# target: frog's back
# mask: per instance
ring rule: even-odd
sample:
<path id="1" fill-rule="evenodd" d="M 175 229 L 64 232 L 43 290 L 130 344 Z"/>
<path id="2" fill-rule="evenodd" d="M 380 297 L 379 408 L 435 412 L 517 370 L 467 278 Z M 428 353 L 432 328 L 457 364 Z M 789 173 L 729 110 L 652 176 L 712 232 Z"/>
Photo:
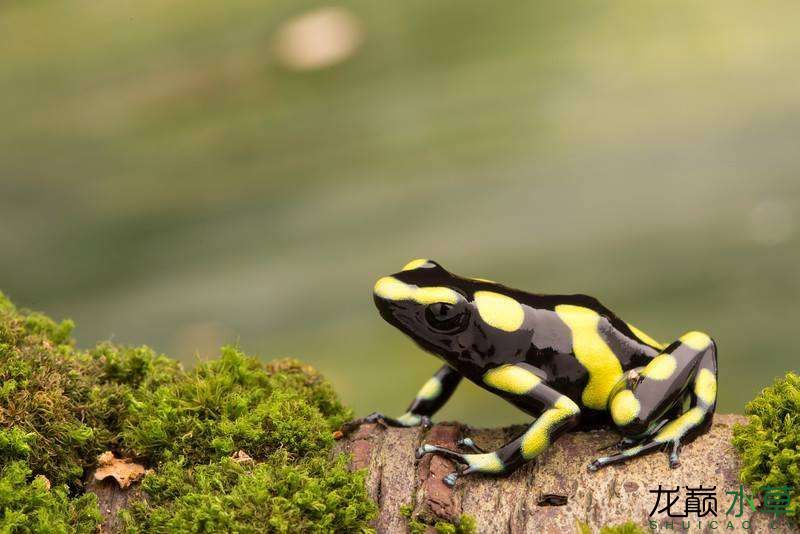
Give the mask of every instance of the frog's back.
<path id="1" fill-rule="evenodd" d="M 624 372 L 647 364 L 659 351 L 660 345 L 624 321 L 596 299 L 583 294 L 565 295 L 541 295 L 512 290 L 515 297 L 528 308 L 528 313 L 531 317 L 531 342 L 526 361 L 546 373 L 548 383 L 584 408 L 590 421 L 592 412 L 605 412 L 609 394 Z"/>

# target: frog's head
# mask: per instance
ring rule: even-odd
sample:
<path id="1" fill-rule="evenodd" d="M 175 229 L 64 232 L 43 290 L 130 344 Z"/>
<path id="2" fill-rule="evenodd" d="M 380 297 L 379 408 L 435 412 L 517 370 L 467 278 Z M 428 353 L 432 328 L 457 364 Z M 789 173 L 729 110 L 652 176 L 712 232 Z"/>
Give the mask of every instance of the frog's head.
<path id="1" fill-rule="evenodd" d="M 467 291 L 461 282 L 463 280 L 447 271 L 436 262 L 425 259 L 417 259 L 406 264 L 400 272 L 380 278 L 374 286 L 374 298 L 376 306 L 385 320 L 409 336 L 425 349 L 442 356 L 458 351 L 456 338 L 469 327 L 472 310 Z"/>

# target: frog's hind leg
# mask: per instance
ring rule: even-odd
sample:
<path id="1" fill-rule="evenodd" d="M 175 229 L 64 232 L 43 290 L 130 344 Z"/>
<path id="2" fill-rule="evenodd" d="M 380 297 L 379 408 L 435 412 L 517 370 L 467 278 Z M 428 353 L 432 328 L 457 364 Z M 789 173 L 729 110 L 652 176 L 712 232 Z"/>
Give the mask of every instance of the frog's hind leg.
<path id="1" fill-rule="evenodd" d="M 609 402 L 609 409 L 613 420 L 621 432 L 627 436 L 641 439 L 638 445 L 624 449 L 619 454 L 599 458 L 590 464 L 589 469 L 595 470 L 603 466 L 645 454 L 659 448 L 669 450 L 670 467 L 679 466 L 679 453 L 681 445 L 690 441 L 707 430 L 711 423 L 716 404 L 717 378 L 716 345 L 708 335 L 700 332 L 691 332 L 684 335 L 652 360 L 638 373 L 634 373 L 627 378 L 626 386 L 615 392 Z M 685 412 L 682 407 L 687 396 L 691 402 Z"/>

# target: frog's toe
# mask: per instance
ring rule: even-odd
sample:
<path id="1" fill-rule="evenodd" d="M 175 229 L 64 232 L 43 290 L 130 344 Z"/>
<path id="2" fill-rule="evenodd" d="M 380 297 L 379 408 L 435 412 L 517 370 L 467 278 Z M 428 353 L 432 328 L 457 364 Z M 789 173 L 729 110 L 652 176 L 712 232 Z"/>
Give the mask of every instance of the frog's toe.
<path id="1" fill-rule="evenodd" d="M 619 440 L 613 443 L 604 446 L 598 449 L 598 451 L 610 450 L 614 450 L 619 451 L 626 448 L 630 447 L 638 443 L 638 440 L 626 437 L 624 437 Z"/>
<path id="2" fill-rule="evenodd" d="M 614 462 L 615 458 L 613 457 L 599 457 L 590 463 L 587 467 L 589 472 L 594 472 L 607 465 Z"/>
<path id="3" fill-rule="evenodd" d="M 675 440 L 672 445 L 669 455 L 669 465 L 671 469 L 677 469 L 681 464 L 679 457 L 680 448 L 680 444 L 678 440 Z"/>
<path id="4" fill-rule="evenodd" d="M 456 445 L 460 448 L 465 449 L 477 454 L 482 454 L 486 452 L 478 447 L 475 443 L 471 438 L 463 438 L 458 441 Z"/>
<path id="5" fill-rule="evenodd" d="M 458 472 L 452 472 L 447 475 L 445 475 L 442 479 L 445 485 L 451 488 L 454 487 L 455 484 L 458 478 Z"/>
<path id="6" fill-rule="evenodd" d="M 367 416 L 351 420 L 343 424 L 340 429 L 340 432 L 344 435 L 351 433 L 362 425 L 372 423 L 383 422 L 384 416 L 377 412 L 375 412 Z"/>
<path id="7" fill-rule="evenodd" d="M 435 446 L 430 445 L 426 444 L 423 444 L 416 449 L 415 455 L 416 459 L 420 459 L 427 454 L 431 454 L 436 450 Z"/>

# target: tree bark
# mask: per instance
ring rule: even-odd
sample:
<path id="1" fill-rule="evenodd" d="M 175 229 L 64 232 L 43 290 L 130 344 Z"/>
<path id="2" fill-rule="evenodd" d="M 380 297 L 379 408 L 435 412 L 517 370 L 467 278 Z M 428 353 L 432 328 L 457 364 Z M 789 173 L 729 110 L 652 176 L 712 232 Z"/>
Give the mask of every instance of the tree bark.
<path id="1" fill-rule="evenodd" d="M 568 433 L 562 437 L 538 458 L 506 477 L 465 476 L 451 489 L 443 484 L 442 477 L 455 469 L 454 463 L 440 456 L 428 455 L 417 462 L 413 452 L 423 441 L 456 449 L 456 439 L 469 436 L 482 448 L 491 451 L 523 431 L 524 427 L 496 429 L 473 429 L 457 423 L 439 423 L 426 432 L 419 428 L 386 428 L 377 424 L 364 425 L 337 443 L 336 450 L 352 454 L 351 468 L 368 470 L 367 489 L 381 510 L 374 524 L 378 532 L 407 532 L 407 520 L 401 513 L 401 506 L 413 506 L 413 516 L 431 525 L 438 520 L 456 522 L 463 513 L 476 519 L 479 532 L 546 533 L 578 532 L 578 522 L 587 523 L 594 533 L 604 526 L 632 521 L 646 529 L 655 522 L 660 530 L 666 530 L 665 523 L 672 522 L 672 532 L 688 529 L 681 521 L 691 521 L 691 531 L 730 531 L 728 521 L 732 522 L 734 531 L 763 532 L 797 532 L 797 528 L 782 518 L 744 507 L 742 516 L 736 517 L 738 503 L 730 515 L 726 513 L 735 497 L 726 493 L 739 491 L 739 460 L 731 444 L 733 423 L 745 423 L 745 417 L 736 415 L 716 415 L 710 431 L 682 448 L 680 467 L 669 469 L 666 454 L 658 452 L 604 468 L 596 472 L 588 472 L 587 465 L 595 458 L 604 454 L 599 448 L 619 441 L 619 435 L 607 430 Z M 659 485 L 670 490 L 680 486 L 680 498 L 672 508 L 672 514 L 686 512 L 687 487 L 711 488 L 716 501 L 716 517 L 709 513 L 701 518 L 690 510 L 688 517 L 669 517 L 666 512 L 653 511 Z M 547 505 L 564 499 L 548 497 L 553 495 L 567 497 L 563 505 Z M 658 510 L 666 504 L 666 495 L 662 495 Z"/>
<path id="2" fill-rule="evenodd" d="M 98 500 L 98 504 L 103 520 L 101 527 L 101 533 L 113 533 L 121 531 L 122 524 L 118 516 L 119 512 L 128 507 L 129 503 L 142 495 L 141 488 L 139 483 L 134 483 L 126 488 L 121 488 L 117 481 L 110 477 L 103 480 L 96 480 L 93 472 L 88 481 L 86 488 L 87 492 L 92 492 L 96 494 Z"/>

